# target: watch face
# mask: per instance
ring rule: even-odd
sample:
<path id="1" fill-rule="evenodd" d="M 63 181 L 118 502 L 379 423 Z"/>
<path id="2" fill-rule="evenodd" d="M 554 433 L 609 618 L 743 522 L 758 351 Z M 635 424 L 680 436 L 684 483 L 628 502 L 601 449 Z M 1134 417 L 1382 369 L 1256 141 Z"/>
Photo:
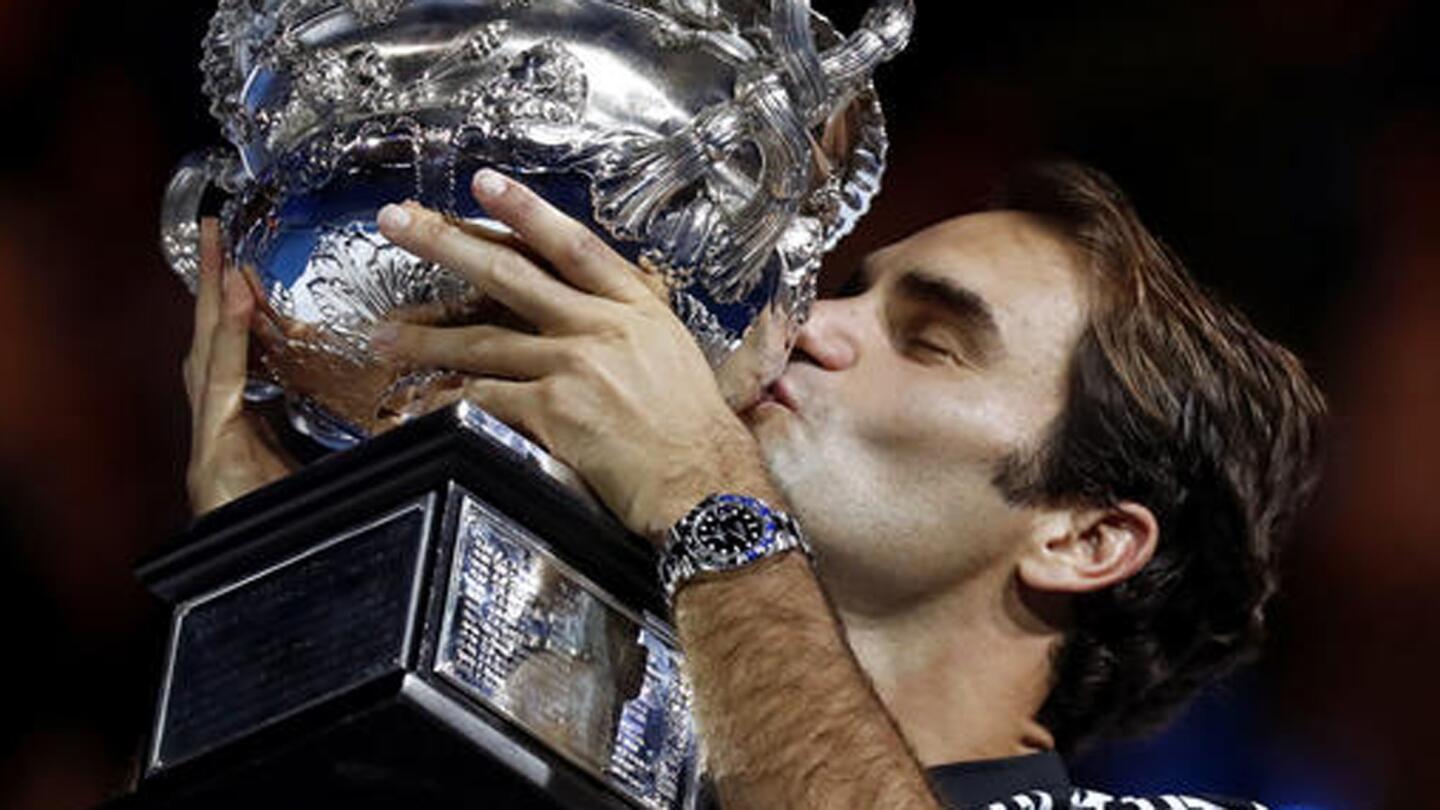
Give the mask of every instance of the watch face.
<path id="1" fill-rule="evenodd" d="M 764 542 L 768 540 L 768 522 L 764 515 L 740 502 L 718 501 L 707 508 L 698 516 L 692 536 L 697 549 L 706 560 L 720 564 L 735 564 L 758 556 Z"/>

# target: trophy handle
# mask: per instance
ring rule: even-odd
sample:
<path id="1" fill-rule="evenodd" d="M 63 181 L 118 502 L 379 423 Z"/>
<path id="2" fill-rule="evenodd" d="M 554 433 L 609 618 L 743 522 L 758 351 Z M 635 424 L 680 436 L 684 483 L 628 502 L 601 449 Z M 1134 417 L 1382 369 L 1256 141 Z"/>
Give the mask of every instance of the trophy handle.
<path id="1" fill-rule="evenodd" d="M 892 58 L 906 47 L 913 28 L 915 10 L 913 0 L 878 0 L 866 13 L 859 28 L 842 42 L 821 54 L 817 52 L 811 27 L 811 0 L 772 0 L 772 27 L 789 91 L 807 126 L 814 127 L 824 122 L 847 102 L 852 93 L 870 79 L 877 67 Z"/>
<path id="2" fill-rule="evenodd" d="M 832 106 L 837 106 L 859 86 L 868 80 L 878 66 L 894 57 L 907 46 L 913 29 L 915 10 L 913 0 L 879 0 L 864 16 L 860 28 L 842 43 L 821 55 L 820 60 Z M 826 110 L 827 115 L 833 112 L 833 108 Z"/>
<path id="3" fill-rule="evenodd" d="M 160 221 L 160 237 L 162 253 L 171 268 L 194 294 L 197 290 L 199 277 L 199 217 L 206 194 L 215 186 L 228 194 L 231 179 L 238 168 L 238 160 L 225 149 L 217 148 L 188 154 L 174 170 L 163 198 Z"/>
<path id="4" fill-rule="evenodd" d="M 809 0 L 771 0 L 771 26 L 779 69 L 741 81 L 735 98 L 702 110 L 690 126 L 666 138 L 622 136 L 607 146 L 594 177 L 596 217 L 614 236 L 666 245 L 670 255 L 656 263 L 699 270 L 715 300 L 733 304 L 757 286 L 763 268 L 809 188 L 814 144 L 809 132 L 843 110 L 878 65 L 894 56 L 906 46 L 914 20 L 914 0 L 881 0 L 867 12 L 858 31 L 822 54 L 814 43 Z M 746 144 L 761 155 L 759 176 L 744 179 L 715 169 Z M 724 197 L 735 202 L 723 215 L 712 201 L 699 198 L 672 208 L 672 203 L 706 177 L 729 192 Z"/>

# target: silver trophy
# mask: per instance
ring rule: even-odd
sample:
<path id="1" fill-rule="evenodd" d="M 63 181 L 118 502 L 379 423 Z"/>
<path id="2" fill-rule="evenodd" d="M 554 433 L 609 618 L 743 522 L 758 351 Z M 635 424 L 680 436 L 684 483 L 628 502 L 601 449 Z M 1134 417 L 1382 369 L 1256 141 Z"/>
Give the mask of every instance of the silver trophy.
<path id="1" fill-rule="evenodd" d="M 235 260 L 249 271 L 272 323 L 250 395 L 285 398 L 295 427 L 329 447 L 344 448 L 407 419 L 437 375 L 407 373 L 376 361 L 365 343 L 370 326 L 383 319 L 463 324 L 497 316 L 480 295 L 454 276 L 391 245 L 375 230 L 374 217 L 383 204 L 412 198 L 461 220 L 487 219 L 469 193 L 469 178 L 483 166 L 515 174 L 654 274 L 712 363 L 731 402 L 743 402 L 776 375 L 812 299 L 820 257 L 852 228 L 878 189 L 887 140 L 870 73 L 908 41 L 913 9 L 909 0 L 880 0 L 856 33 L 844 39 L 803 0 L 345 0 L 224 0 L 210 27 L 203 64 L 212 110 L 234 147 L 192 157 L 174 176 L 164 205 L 162 243 L 171 266 L 194 288 L 198 258 L 197 212 L 209 188 L 229 196 L 221 219 Z"/>
<path id="2" fill-rule="evenodd" d="M 198 271 L 198 214 L 218 205 L 227 247 L 262 301 L 249 399 L 278 401 L 294 430 L 339 453 L 204 519 L 174 549 L 141 567 L 141 576 L 175 611 L 139 806 L 242 806 L 273 800 L 415 805 L 480 790 L 500 806 L 695 807 L 701 779 L 682 668 L 645 544 L 626 534 L 561 464 L 506 426 L 467 404 L 426 416 L 419 407 L 449 374 L 387 366 L 366 344 L 372 326 L 383 319 L 446 325 L 506 320 L 509 314 L 452 274 L 386 242 L 373 222 L 383 204 L 413 198 L 456 219 L 498 228 L 469 193 L 469 178 L 486 166 L 518 177 L 648 271 L 712 363 L 728 399 L 744 403 L 778 373 L 814 295 L 820 257 L 853 227 L 878 189 L 887 140 L 870 73 L 906 45 L 914 14 L 911 0 L 879 0 L 848 38 L 799 0 L 222 0 L 204 45 L 205 90 L 232 146 L 188 158 L 175 173 L 163 203 L 162 245 L 170 265 L 194 289 Z"/>

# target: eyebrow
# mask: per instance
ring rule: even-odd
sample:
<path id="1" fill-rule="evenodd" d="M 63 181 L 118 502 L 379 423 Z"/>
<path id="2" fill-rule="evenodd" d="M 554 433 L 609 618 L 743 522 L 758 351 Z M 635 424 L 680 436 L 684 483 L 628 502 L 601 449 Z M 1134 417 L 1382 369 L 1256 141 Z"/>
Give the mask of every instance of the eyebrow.
<path id="1" fill-rule="evenodd" d="M 979 294 L 942 276 L 920 269 L 906 271 L 895 281 L 895 291 L 902 297 L 938 309 L 944 317 L 959 328 L 959 333 L 979 361 L 991 360 L 1001 347 L 1000 331 L 991 307 Z"/>

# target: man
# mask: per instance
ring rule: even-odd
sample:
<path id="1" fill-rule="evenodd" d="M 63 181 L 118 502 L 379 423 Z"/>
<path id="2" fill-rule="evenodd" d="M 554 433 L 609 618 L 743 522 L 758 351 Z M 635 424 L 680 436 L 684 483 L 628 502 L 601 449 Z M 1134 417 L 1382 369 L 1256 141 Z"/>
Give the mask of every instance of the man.
<path id="1" fill-rule="evenodd" d="M 391 324 L 372 335 L 376 349 L 411 365 L 468 371 L 467 397 L 535 437 L 580 472 L 625 524 L 680 556 L 695 504 L 718 492 L 744 496 L 743 508 L 789 510 L 815 549 L 768 547 L 757 562 L 672 581 L 676 626 L 690 666 L 707 765 L 723 807 L 1103 807 L 1108 796 L 1070 788 L 1057 755 L 1096 737 L 1151 725 L 1254 648 L 1274 581 L 1275 541 L 1312 486 L 1321 398 L 1293 357 L 1198 290 L 1105 177 L 1081 166 L 1059 165 L 1035 169 L 1012 185 L 996 210 L 945 221 L 870 256 L 845 297 L 818 302 L 783 376 L 738 416 L 727 408 L 699 351 L 635 267 L 520 185 L 489 171 L 476 175 L 474 193 L 550 269 L 410 203 L 382 210 L 379 225 L 389 239 L 464 276 L 538 328 L 534 335 L 490 326 L 443 329 Z M 196 421 L 190 483 L 196 509 L 207 509 L 280 475 L 284 468 L 245 419 L 240 397 L 252 300 L 238 273 L 221 273 L 212 229 L 197 307 L 197 337 L 185 370 Z M 1205 807 L 1199 800 L 1173 797 L 1150 806 Z"/>

